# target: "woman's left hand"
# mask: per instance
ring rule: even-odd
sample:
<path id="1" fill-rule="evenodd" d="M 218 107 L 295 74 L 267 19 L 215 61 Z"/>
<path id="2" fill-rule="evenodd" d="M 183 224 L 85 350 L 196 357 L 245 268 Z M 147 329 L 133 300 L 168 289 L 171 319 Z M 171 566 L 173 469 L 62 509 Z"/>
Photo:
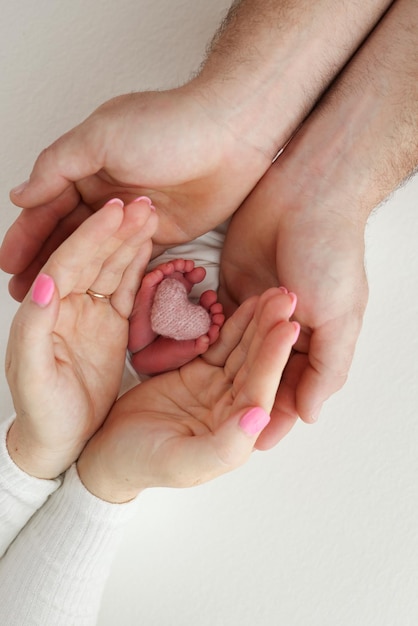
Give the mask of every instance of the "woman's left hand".
<path id="1" fill-rule="evenodd" d="M 12 324 L 6 358 L 6 372 L 16 411 L 16 418 L 9 431 L 7 443 L 10 455 L 18 466 L 31 475 L 46 479 L 55 477 L 67 469 L 78 457 L 85 444 L 102 423 L 117 396 L 123 371 L 128 333 L 128 320 L 133 304 L 133 300 L 151 254 L 151 238 L 157 226 L 157 217 L 147 202 L 140 200 L 123 207 L 121 201 L 110 202 L 86 221 L 51 256 L 18 311 Z M 101 300 L 87 294 L 87 289 L 112 296 Z"/>

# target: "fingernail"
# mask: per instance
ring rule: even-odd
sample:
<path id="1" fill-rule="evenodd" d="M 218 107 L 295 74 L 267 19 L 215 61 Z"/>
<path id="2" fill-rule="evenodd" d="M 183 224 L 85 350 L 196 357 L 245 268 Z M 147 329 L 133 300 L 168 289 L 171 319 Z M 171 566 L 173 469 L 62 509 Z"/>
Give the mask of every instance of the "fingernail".
<path id="1" fill-rule="evenodd" d="M 291 292 L 288 293 L 292 301 L 291 310 L 289 314 L 289 318 L 293 314 L 296 308 L 297 302 L 297 297 L 295 293 Z"/>
<path id="2" fill-rule="evenodd" d="M 121 199 L 117 198 L 113 198 L 106 202 L 104 206 L 107 206 L 111 204 L 116 204 L 122 208 L 124 207 L 124 203 Z"/>
<path id="3" fill-rule="evenodd" d="M 247 412 L 240 420 L 239 425 L 243 431 L 247 434 L 251 436 L 255 435 L 261 432 L 267 425 L 270 421 L 270 415 L 264 411 L 261 407 L 254 407 Z"/>
<path id="4" fill-rule="evenodd" d="M 34 303 L 43 308 L 47 306 L 51 302 L 53 295 L 55 287 L 53 279 L 49 276 L 45 274 L 39 274 L 37 278 L 35 279 L 32 291 L 31 298 Z"/>
<path id="5" fill-rule="evenodd" d="M 148 203 L 151 209 L 155 211 L 156 209 L 152 202 L 150 198 L 146 196 L 140 196 L 133 200 L 133 202 L 139 202 L 144 201 Z"/>
<path id="6" fill-rule="evenodd" d="M 277 289 L 280 291 L 285 294 L 288 294 L 288 290 L 283 286 L 281 286 Z"/>
<path id="7" fill-rule="evenodd" d="M 293 340 L 293 345 L 296 343 L 299 337 L 301 328 L 299 323 L 297 322 L 291 322 L 293 325 L 295 329 L 295 334 Z"/>
<path id="8" fill-rule="evenodd" d="M 20 194 L 25 190 L 29 183 L 29 180 L 26 180 L 26 181 L 12 189 L 11 192 L 12 193 L 15 195 L 19 195 Z"/>

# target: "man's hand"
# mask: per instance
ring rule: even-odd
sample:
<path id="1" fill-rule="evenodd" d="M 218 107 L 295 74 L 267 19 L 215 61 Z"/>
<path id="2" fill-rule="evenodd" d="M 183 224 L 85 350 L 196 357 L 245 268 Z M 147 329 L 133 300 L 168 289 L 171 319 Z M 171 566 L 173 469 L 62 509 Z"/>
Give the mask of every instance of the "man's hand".
<path id="1" fill-rule="evenodd" d="M 281 284 L 296 294 L 299 300 L 293 317 L 301 324 L 301 333 L 284 372 L 272 414 L 272 421 L 257 441 L 257 448 L 270 448 L 286 435 L 298 415 L 308 422 L 315 421 L 323 402 L 332 394 L 342 387 L 347 377 L 367 300 L 367 285 L 364 269 L 364 227 L 333 211 L 327 211 L 323 205 L 318 212 L 310 202 L 307 210 L 298 209 L 299 196 L 294 195 L 293 182 L 279 167 L 270 171 L 236 214 L 229 227 L 222 257 L 220 299 L 228 316 L 240 302 L 271 287 Z M 279 188 L 281 195 L 280 201 L 276 201 L 275 192 Z"/>
<path id="2" fill-rule="evenodd" d="M 181 88 L 165 92 L 133 94 L 119 97 L 103 105 L 83 123 L 59 139 L 39 156 L 26 186 L 12 192 L 10 199 L 24 210 L 7 234 L 0 252 L 0 268 L 15 275 L 10 284 L 11 295 L 21 301 L 38 272 L 49 256 L 76 227 L 109 199 L 116 196 L 128 202 L 140 195 L 149 195 L 157 209 L 160 224 L 154 237 L 154 256 L 168 247 L 194 239 L 230 217 L 268 168 L 274 156 L 290 137 L 390 4 L 390 0 L 370 0 L 366 2 L 332 3 L 328 0 L 283 2 L 267 2 L 263 0 L 241 0 L 233 4 L 225 22 L 215 37 L 208 57 L 198 76 Z"/>
<path id="3" fill-rule="evenodd" d="M 324 401 L 343 386 L 347 379 L 367 302 L 368 290 L 364 267 L 364 229 L 346 219 L 332 215 L 324 215 L 317 221 L 310 215 L 295 217 L 290 214 L 279 225 L 277 242 L 276 261 L 278 280 L 298 294 L 298 305 L 294 317 L 301 325 L 301 334 L 286 369 L 276 400 L 274 418 L 270 430 L 265 432 L 259 443 L 259 447 L 272 447 L 281 436 L 281 424 L 292 409 L 307 422 L 316 421 Z M 294 408 L 289 403 L 289 390 L 294 401 Z"/>
<path id="4" fill-rule="evenodd" d="M 286 369 L 276 401 L 276 417 L 257 442 L 259 446 L 270 447 L 284 435 L 287 416 L 298 414 L 308 423 L 317 417 L 321 404 L 344 384 L 350 367 L 366 304 L 368 291 L 364 268 L 364 232 L 369 213 L 417 167 L 418 90 L 416 81 L 410 81 L 417 71 L 416 43 L 418 31 L 418 8 L 415 0 L 397 0 L 278 159 L 235 215 L 228 230 L 221 266 L 221 299 L 227 313 L 246 298 L 274 285 L 281 284 L 298 294 L 298 305 L 295 316 L 302 326 L 301 337 Z"/>
<path id="5" fill-rule="evenodd" d="M 139 196 L 149 196 L 157 210 L 159 224 L 154 237 L 154 255 L 171 246 L 191 240 L 213 228 L 231 215 L 270 165 L 271 159 L 261 151 L 244 143 L 229 130 L 213 120 L 210 112 L 191 89 L 185 88 L 169 92 L 143 93 L 122 96 L 104 104 L 83 123 L 62 137 L 41 153 L 34 166 L 29 183 L 21 193 L 11 192 L 12 201 L 25 209 L 7 233 L 0 252 L 0 266 L 6 271 L 17 275 L 11 280 L 10 292 L 18 301 L 23 298 L 34 278 L 51 253 L 93 212 L 100 208 L 109 198 L 119 197 L 126 203 Z"/>

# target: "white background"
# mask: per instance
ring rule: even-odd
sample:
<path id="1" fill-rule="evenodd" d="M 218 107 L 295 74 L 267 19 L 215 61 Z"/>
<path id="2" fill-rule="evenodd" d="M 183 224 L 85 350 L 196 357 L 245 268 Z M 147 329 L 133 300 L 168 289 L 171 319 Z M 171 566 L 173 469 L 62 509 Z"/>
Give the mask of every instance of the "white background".
<path id="1" fill-rule="evenodd" d="M 367 269 L 371 287 L 369 304 L 350 378 L 343 390 L 328 402 L 316 426 L 298 425 L 280 446 L 268 453 L 256 453 L 246 467 L 211 484 L 188 491 L 153 490 L 142 495 L 143 509 L 128 528 L 104 596 L 99 626 L 169 626 L 411 626 L 418 623 L 418 417 L 417 413 L 418 347 L 418 219 L 417 212 L 418 182 L 415 178 L 372 216 L 367 229 Z M 170 87 L 184 81 L 199 64 L 206 45 L 229 4 L 227 0 L 36 0 L 3 3 L 0 25 L 0 232 L 2 236 L 17 214 L 8 199 L 8 188 L 26 179 L 37 153 L 54 139 L 88 115 L 99 104 L 114 95 L 136 90 Z M 7 276 L 0 275 L 0 351 L 4 355 L 9 325 L 16 306 L 7 293 Z M 3 373 L 1 377 L 1 417 L 7 417 L 13 410 Z"/>

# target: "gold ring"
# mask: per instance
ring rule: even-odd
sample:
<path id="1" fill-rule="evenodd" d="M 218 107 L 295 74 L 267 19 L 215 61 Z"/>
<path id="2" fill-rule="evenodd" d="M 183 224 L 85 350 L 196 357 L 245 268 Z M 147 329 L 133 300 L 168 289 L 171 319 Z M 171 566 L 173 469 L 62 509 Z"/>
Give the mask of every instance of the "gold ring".
<path id="1" fill-rule="evenodd" d="M 86 294 L 87 294 L 92 297 L 102 301 L 106 300 L 110 301 L 112 294 L 102 294 L 94 291 L 90 289 L 87 289 Z"/>

